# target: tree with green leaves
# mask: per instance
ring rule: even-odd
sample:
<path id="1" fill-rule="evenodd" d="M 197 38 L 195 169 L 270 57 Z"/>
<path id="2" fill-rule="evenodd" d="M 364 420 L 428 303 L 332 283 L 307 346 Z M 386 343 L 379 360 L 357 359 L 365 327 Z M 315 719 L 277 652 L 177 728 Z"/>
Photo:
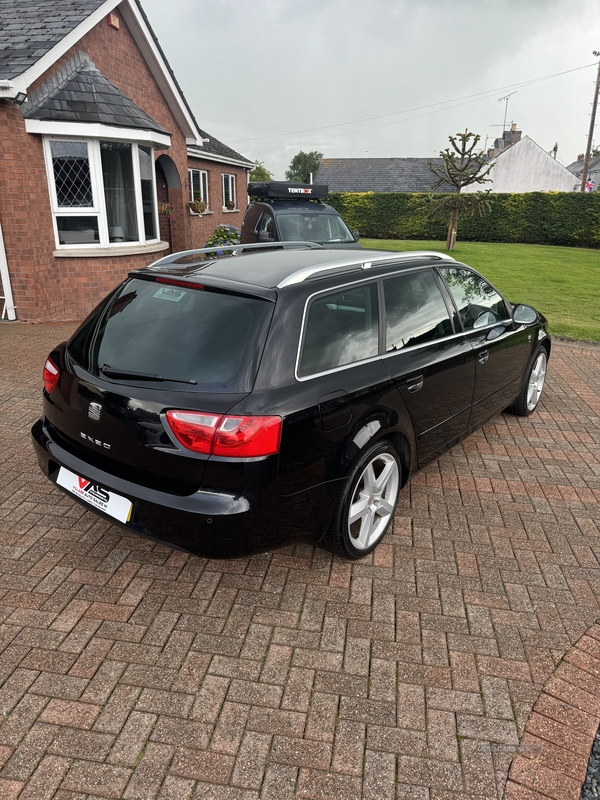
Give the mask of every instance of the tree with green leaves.
<path id="1" fill-rule="evenodd" d="M 285 174 L 286 181 L 297 181 L 305 183 L 309 183 L 311 174 L 315 176 L 323 158 L 323 154 L 316 151 L 312 151 L 308 153 L 300 151 L 292 160 L 288 169 Z"/>
<path id="2" fill-rule="evenodd" d="M 263 162 L 255 160 L 254 164 L 254 168 L 250 171 L 249 178 L 249 182 L 269 182 L 273 180 L 273 176 L 271 172 L 267 170 Z"/>
<path id="3" fill-rule="evenodd" d="M 439 153 L 444 163 L 438 167 L 429 162 L 429 168 L 438 179 L 432 188 L 436 189 L 445 184 L 455 187 L 456 192 L 439 197 L 429 196 L 429 216 L 440 218 L 450 214 L 446 244 L 446 250 L 453 251 L 456 241 L 458 220 L 461 213 L 471 216 L 477 213 L 482 216 L 489 213 L 489 202 L 487 196 L 490 190 L 461 194 L 461 190 L 466 186 L 477 183 L 481 184 L 492 181 L 487 176 L 494 165 L 489 163 L 486 153 L 475 148 L 482 137 L 466 130 L 448 138 L 453 149 L 447 148 Z"/>

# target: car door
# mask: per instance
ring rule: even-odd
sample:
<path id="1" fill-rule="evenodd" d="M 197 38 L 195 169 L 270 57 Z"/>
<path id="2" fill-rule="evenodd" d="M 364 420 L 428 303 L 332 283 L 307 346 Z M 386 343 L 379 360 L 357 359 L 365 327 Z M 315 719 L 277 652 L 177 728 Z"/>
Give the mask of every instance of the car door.
<path id="1" fill-rule="evenodd" d="M 280 456 L 279 486 L 282 494 L 289 495 L 344 476 L 359 452 L 382 427 L 390 427 L 391 411 L 401 405 L 379 352 L 378 284 L 374 281 L 319 292 L 308 299 L 292 389 L 285 392 L 286 409 Z"/>
<path id="2" fill-rule="evenodd" d="M 395 275 L 382 281 L 386 325 L 384 361 L 411 416 L 416 437 L 419 463 L 424 463 L 465 434 L 469 419 L 474 383 L 474 352 L 466 337 L 454 331 L 449 304 L 445 300 L 436 274 L 429 268 Z"/>
<path id="3" fill-rule="evenodd" d="M 264 206 L 258 203 L 251 203 L 247 209 L 243 220 L 241 232 L 241 239 L 242 243 L 247 244 L 255 243 L 258 241 L 257 228 L 257 224 L 263 210 Z"/>
<path id="4" fill-rule="evenodd" d="M 440 271 L 454 299 L 467 339 L 475 351 L 475 380 L 472 409 L 469 424 L 470 429 L 477 428 L 512 402 L 518 393 L 521 384 L 530 334 L 526 327 L 513 325 L 511 308 L 490 283 L 474 271 L 464 267 L 442 267 Z"/>

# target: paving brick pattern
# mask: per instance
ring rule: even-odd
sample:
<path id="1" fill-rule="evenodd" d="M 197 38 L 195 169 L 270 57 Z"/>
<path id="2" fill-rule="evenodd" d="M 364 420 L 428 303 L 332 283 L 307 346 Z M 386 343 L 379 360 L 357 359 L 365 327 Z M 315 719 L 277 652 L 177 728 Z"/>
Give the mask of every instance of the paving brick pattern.
<path id="1" fill-rule="evenodd" d="M 599 658 L 596 622 L 600 595 L 600 351 L 556 345 L 540 410 L 527 420 L 502 415 L 419 474 L 403 492 L 393 530 L 372 557 L 350 564 L 308 544 L 242 559 L 209 562 L 122 532 L 76 504 L 41 476 L 29 443 L 29 428 L 40 412 L 41 366 L 46 355 L 74 326 L 0 323 L 0 798 L 75 800 L 101 798 L 201 800 L 353 800 L 484 800 L 502 797 L 510 768 L 510 800 L 559 798 L 556 775 L 571 789 L 584 773 L 593 733 L 590 685 Z M 551 769 L 555 779 L 532 784 L 531 767 Z M 565 757 L 560 740 L 569 735 L 571 756 Z M 588 629 L 587 648 L 574 645 Z"/>

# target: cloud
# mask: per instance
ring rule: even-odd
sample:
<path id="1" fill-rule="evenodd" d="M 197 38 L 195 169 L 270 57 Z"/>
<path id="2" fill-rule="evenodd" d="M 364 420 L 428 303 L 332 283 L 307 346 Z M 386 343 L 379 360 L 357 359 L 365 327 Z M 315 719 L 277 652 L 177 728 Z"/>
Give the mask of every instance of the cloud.
<path id="1" fill-rule="evenodd" d="M 145 10 L 201 126 L 248 157 L 261 159 L 280 178 L 293 155 L 301 149 L 318 150 L 330 156 L 432 156 L 445 146 L 449 134 L 467 127 L 485 136 L 499 136 L 504 113 L 503 93 L 423 116 L 413 111 L 392 124 L 390 119 L 306 133 L 293 132 L 380 115 L 489 90 L 594 62 L 591 52 L 600 39 L 595 3 L 591 0 L 573 0 L 568 4 L 555 0 L 453 0 L 302 0 L 217 0 L 175 0 L 167 8 L 158 0 L 142 0 Z M 559 141 L 559 157 L 569 163 L 585 145 L 594 74 L 592 68 L 518 90 L 509 103 L 509 118 L 547 150 Z M 274 139 L 259 138 L 278 133 L 292 134 Z"/>

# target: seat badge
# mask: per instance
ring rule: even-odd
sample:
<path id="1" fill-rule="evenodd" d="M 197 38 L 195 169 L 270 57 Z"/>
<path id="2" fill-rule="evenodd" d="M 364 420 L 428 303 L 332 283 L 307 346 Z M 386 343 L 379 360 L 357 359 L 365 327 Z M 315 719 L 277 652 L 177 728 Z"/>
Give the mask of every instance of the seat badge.
<path id="1" fill-rule="evenodd" d="M 98 421 L 101 418 L 102 406 L 100 403 L 94 402 L 90 402 L 88 410 L 88 416 L 90 419 Z"/>

